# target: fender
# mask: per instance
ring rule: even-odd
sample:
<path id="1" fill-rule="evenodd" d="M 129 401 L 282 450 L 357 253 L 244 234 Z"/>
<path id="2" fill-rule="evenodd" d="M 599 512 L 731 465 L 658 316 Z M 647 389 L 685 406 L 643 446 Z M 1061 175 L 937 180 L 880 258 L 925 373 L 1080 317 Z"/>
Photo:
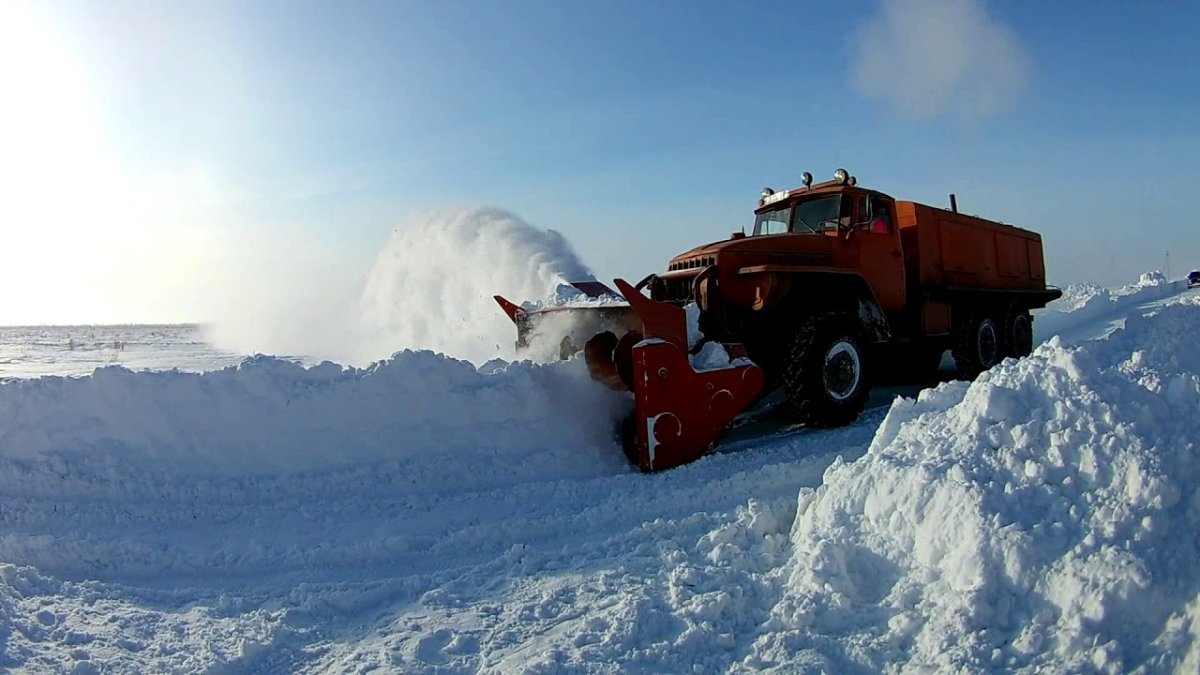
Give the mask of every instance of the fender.
<path id="1" fill-rule="evenodd" d="M 859 318 L 867 333 L 865 337 L 870 341 L 879 342 L 891 340 L 892 334 L 888 320 L 868 282 L 859 272 L 836 268 L 819 268 L 790 265 L 765 264 L 748 266 L 737 269 L 733 274 L 739 287 L 748 280 L 754 288 L 753 309 L 761 311 L 774 306 L 795 303 L 808 311 L 848 311 Z"/>

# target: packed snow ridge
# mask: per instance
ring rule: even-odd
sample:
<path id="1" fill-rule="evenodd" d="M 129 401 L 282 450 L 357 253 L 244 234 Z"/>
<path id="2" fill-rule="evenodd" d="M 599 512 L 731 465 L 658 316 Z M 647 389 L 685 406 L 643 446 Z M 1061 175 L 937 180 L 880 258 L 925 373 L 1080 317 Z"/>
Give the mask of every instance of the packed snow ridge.
<path id="1" fill-rule="evenodd" d="M 865 455 L 852 463 L 834 462 L 819 489 L 801 493 L 783 595 L 756 646 L 753 665 L 814 666 L 839 672 L 855 667 L 946 671 L 1008 669 L 1126 672 L 1136 668 L 1195 673 L 1200 666 L 1200 495 L 1193 489 L 1200 477 L 1200 353 L 1195 348 L 1200 315 L 1196 304 L 1165 307 L 1152 317 L 1133 317 L 1111 339 L 1072 347 L 1055 338 L 1021 361 L 1009 361 L 971 383 L 950 383 L 893 404 Z"/>
<path id="2" fill-rule="evenodd" d="M 1057 335 L 1078 338 L 1093 337 L 1092 329 L 1111 319 L 1120 320 L 1140 304 L 1165 298 L 1187 289 L 1186 279 L 1168 280 L 1164 274 L 1156 271 L 1142 274 L 1136 282 L 1112 290 L 1091 284 L 1072 284 L 1063 289 L 1063 296 L 1044 310 L 1037 312 L 1034 328 L 1040 342 Z M 1082 329 L 1085 334 L 1076 334 Z"/>
<path id="3" fill-rule="evenodd" d="M 101 467 L 112 477 L 152 473 L 184 479 L 312 472 L 380 462 L 403 462 L 417 489 L 480 487 L 464 483 L 464 474 L 447 471 L 447 460 L 479 471 L 473 478 L 485 482 L 588 475 L 612 466 L 611 427 L 626 405 L 618 396 L 593 385 L 581 361 L 543 366 L 529 363 L 500 364 L 483 371 L 468 363 L 430 352 L 402 352 L 362 370 L 326 362 L 314 367 L 260 355 L 234 367 L 205 373 L 135 372 L 119 367 L 99 368 L 88 378 L 51 377 L 13 381 L 0 388 L 0 462 L 8 465 L 0 485 L 24 493 L 41 481 L 53 486 Z"/>
<path id="4" fill-rule="evenodd" d="M 583 363 L 473 365 L 427 352 L 405 352 L 369 368 L 313 367 L 262 357 L 214 373 L 135 373 L 111 367 L 85 378 L 43 378 L 0 386 L 0 667 L 48 671 L 407 672 L 915 672 L 919 671 L 1196 672 L 1200 669 L 1200 456 L 1200 349 L 1200 295 L 1163 283 L 1146 283 L 1155 292 L 1073 324 L 1076 332 L 1122 320 L 1099 340 L 1050 339 L 1026 359 L 1007 361 L 972 383 L 952 382 L 902 398 L 845 429 L 743 438 L 695 464 L 648 477 L 626 466 L 611 432 L 629 401 L 589 382 Z"/>

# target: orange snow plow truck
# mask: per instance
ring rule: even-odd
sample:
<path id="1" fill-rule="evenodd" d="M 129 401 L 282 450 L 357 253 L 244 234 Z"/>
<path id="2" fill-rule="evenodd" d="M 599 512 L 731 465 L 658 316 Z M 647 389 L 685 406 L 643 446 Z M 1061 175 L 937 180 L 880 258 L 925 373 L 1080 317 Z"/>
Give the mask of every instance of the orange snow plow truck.
<path id="1" fill-rule="evenodd" d="M 635 411 L 622 428 L 627 455 L 645 472 L 692 462 L 712 449 L 724 429 L 767 391 L 782 388 L 801 423 L 815 427 L 836 427 L 854 422 L 866 405 L 874 371 L 901 363 L 912 378 L 930 378 L 937 370 L 945 351 L 950 349 L 960 374 L 969 378 L 1007 358 L 1027 356 L 1033 348 L 1032 310 L 1062 296 L 1058 289 L 1047 286 L 1041 237 L 1035 232 L 959 213 L 952 194 L 950 210 L 905 201 L 859 186 L 855 178 L 840 168 L 831 181 L 814 185 L 805 171 L 802 187 L 786 191 L 762 190 L 752 232 L 695 248 L 671 259 L 667 270 L 632 285 L 619 279 L 615 282 L 628 307 L 602 306 L 604 329 L 585 343 L 584 352 L 593 379 L 633 394 Z M 556 309 L 527 312 L 496 296 L 522 332 Z M 592 289 L 597 295 L 612 292 L 598 283 Z"/>

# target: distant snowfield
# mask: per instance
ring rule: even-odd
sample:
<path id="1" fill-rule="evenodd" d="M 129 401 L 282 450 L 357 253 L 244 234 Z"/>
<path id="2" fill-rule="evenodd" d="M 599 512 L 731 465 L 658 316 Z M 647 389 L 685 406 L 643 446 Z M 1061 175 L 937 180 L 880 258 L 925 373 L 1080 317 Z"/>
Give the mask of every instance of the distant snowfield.
<path id="1" fill-rule="evenodd" d="M 1200 448 L 1200 295 L 1148 276 L 1134 291 L 1068 288 L 1069 312 L 1049 310 L 1034 322 L 1044 342 L 1030 358 L 1006 362 L 971 384 L 950 382 L 868 413 L 852 427 L 739 441 L 692 465 L 646 477 L 627 466 L 610 431 L 629 403 L 591 383 L 581 362 L 482 368 L 426 352 L 405 352 L 366 369 L 315 368 L 262 356 L 221 371 L 136 373 L 113 367 L 84 378 L 42 378 L 0 386 L 0 668 L 86 672 L 446 672 L 983 671 L 1200 671 Z"/>
<path id="2" fill-rule="evenodd" d="M 175 369 L 198 372 L 237 365 L 245 356 L 210 347 L 205 341 L 200 327 L 192 325 L 137 325 L 133 326 L 62 326 L 0 327 L 0 381 L 11 378 L 30 378 L 48 375 L 89 375 L 97 368 L 118 365 L 133 370 L 166 370 Z"/>

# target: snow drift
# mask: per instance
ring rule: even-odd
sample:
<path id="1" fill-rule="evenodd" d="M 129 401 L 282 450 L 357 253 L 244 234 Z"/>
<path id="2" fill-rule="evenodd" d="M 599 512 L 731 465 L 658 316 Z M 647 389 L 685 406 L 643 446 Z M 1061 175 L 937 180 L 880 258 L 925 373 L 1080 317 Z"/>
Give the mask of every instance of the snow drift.
<path id="1" fill-rule="evenodd" d="M 1073 332 L 1081 327 L 1089 326 L 1110 317 L 1122 318 L 1140 304 L 1165 298 L 1186 288 L 1186 280 L 1169 281 L 1162 273 L 1156 271 L 1142 274 L 1137 282 L 1113 289 L 1109 289 L 1090 284 L 1073 284 L 1065 288 L 1062 297 L 1037 314 L 1034 324 L 1037 340 L 1045 341 L 1057 335 L 1074 337 Z"/>
<path id="2" fill-rule="evenodd" d="M 1005 669 L 1122 672 L 1137 668 L 1194 672 L 1200 663 L 1200 538 L 1200 496 L 1193 487 L 1200 481 L 1200 354 L 1196 349 L 1200 315 L 1195 305 L 1174 305 L 1146 318 L 1134 316 L 1110 339 L 1072 347 L 1055 338 L 1021 361 L 1010 360 L 971 383 L 950 383 L 895 403 L 863 458 L 831 466 L 820 488 L 802 492 L 792 534 L 794 556 L 787 569 L 783 599 L 775 608 L 751 666 L 818 667 L 845 672 L 852 668 L 952 671 Z"/>
<path id="3" fill-rule="evenodd" d="M 119 484 L 150 475 L 187 478 L 315 472 L 353 465 L 403 461 L 414 490 L 469 489 L 505 481 L 549 480 L 570 475 L 592 475 L 619 467 L 611 431 L 624 400 L 593 385 L 581 361 L 541 366 L 527 363 L 501 364 L 483 373 L 469 363 L 428 352 L 405 351 L 365 369 L 347 368 L 327 362 L 311 368 L 269 357 L 249 358 L 239 366 L 206 373 L 158 372 L 137 373 L 118 367 L 101 368 L 88 378 L 51 377 L 5 383 L 0 389 L 0 488 L 7 494 L 54 488 L 88 475 Z M 448 462 L 463 470 L 447 471 Z"/>

